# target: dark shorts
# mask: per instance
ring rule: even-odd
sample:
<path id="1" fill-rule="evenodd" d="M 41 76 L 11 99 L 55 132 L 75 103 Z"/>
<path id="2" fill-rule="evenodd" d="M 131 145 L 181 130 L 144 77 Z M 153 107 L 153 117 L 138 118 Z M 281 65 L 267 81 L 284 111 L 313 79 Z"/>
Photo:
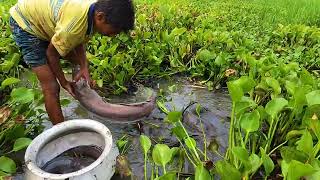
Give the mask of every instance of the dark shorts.
<path id="1" fill-rule="evenodd" d="M 12 30 L 14 39 L 21 52 L 22 53 L 24 62 L 33 68 L 36 67 L 47 64 L 47 60 L 46 51 L 50 42 L 42 40 L 35 36 L 23 30 L 11 16 L 10 19 L 10 26 Z"/>

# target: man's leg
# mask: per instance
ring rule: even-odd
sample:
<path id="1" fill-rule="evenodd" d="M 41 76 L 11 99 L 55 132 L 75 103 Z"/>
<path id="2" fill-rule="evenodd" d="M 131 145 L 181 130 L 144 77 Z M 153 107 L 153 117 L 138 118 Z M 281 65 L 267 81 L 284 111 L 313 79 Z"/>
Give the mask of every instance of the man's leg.
<path id="1" fill-rule="evenodd" d="M 46 62 L 46 50 L 50 42 L 44 41 L 33 35 L 23 30 L 11 16 L 10 18 L 10 26 L 12 30 L 15 42 L 20 49 L 22 53 L 24 62 L 32 67 L 33 72 L 36 74 L 42 88 L 45 100 L 45 106 L 49 117 L 52 123 L 56 124 L 64 121 L 64 119 L 60 105 L 59 95 L 60 87 L 55 77 L 50 68 Z"/>
<path id="2" fill-rule="evenodd" d="M 59 95 L 60 91 L 60 87 L 53 73 L 48 65 L 43 65 L 33 68 L 32 67 L 33 72 L 37 75 L 37 77 L 40 82 L 45 101 L 45 106 L 49 117 L 51 121 L 54 125 L 60 123 L 64 121 L 64 119 L 60 104 L 60 100 Z"/>

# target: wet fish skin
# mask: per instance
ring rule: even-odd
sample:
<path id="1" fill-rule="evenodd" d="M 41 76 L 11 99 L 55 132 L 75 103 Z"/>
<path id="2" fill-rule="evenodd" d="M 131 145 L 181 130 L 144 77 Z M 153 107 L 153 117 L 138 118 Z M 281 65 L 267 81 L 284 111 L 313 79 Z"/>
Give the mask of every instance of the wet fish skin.
<path id="1" fill-rule="evenodd" d="M 151 114 L 151 113 L 155 107 L 156 99 L 156 93 L 153 92 L 152 96 L 146 101 L 141 103 L 123 104 L 114 104 L 106 102 L 103 99 L 97 92 L 90 88 L 84 80 L 79 80 L 74 86 L 76 98 L 80 103 L 84 107 L 91 112 L 100 116 L 112 119 L 119 122 L 128 122 L 140 119 L 147 116 Z M 73 67 L 73 76 L 79 72 L 79 67 Z"/>
<path id="2" fill-rule="evenodd" d="M 43 167 L 42 169 L 43 169 L 47 172 L 57 174 L 62 174 L 74 172 L 79 170 L 82 169 L 79 163 L 76 159 L 69 157 L 60 157 L 62 158 L 57 158 L 52 162 L 50 162 Z"/>

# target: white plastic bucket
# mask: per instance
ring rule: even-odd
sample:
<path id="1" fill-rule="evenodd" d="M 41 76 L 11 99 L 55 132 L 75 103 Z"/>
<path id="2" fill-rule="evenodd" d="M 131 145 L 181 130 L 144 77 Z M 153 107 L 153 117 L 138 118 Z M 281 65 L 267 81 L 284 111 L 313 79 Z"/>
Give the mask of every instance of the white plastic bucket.
<path id="1" fill-rule="evenodd" d="M 25 158 L 26 166 L 26 172 L 25 179 L 28 180 L 103 180 L 110 180 L 114 173 L 116 162 L 116 158 L 119 154 L 118 150 L 112 141 L 112 135 L 108 128 L 103 124 L 93 120 L 85 119 L 80 119 L 76 120 L 72 120 L 61 123 L 44 132 L 35 138 L 26 150 Z M 95 146 L 102 150 L 101 154 L 92 164 L 77 171 L 65 174 L 54 174 L 46 172 L 40 168 L 46 163 L 68 150 L 80 146 Z"/>

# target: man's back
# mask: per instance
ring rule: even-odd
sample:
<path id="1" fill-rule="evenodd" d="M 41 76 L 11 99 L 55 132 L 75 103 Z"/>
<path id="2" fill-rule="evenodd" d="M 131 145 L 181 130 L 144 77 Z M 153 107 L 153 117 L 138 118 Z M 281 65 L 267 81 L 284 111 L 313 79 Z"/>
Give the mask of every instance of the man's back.
<path id="1" fill-rule="evenodd" d="M 53 42 L 59 52 L 63 55 L 65 54 L 66 48 L 68 49 L 72 48 L 81 41 L 84 41 L 88 27 L 88 12 L 90 7 L 96 0 L 19 0 L 15 6 L 11 8 L 10 12 L 11 16 L 15 19 L 19 26 L 26 31 L 44 40 Z M 71 42 L 76 41 L 78 42 Z M 57 47 L 60 46 L 61 48 Z"/>

